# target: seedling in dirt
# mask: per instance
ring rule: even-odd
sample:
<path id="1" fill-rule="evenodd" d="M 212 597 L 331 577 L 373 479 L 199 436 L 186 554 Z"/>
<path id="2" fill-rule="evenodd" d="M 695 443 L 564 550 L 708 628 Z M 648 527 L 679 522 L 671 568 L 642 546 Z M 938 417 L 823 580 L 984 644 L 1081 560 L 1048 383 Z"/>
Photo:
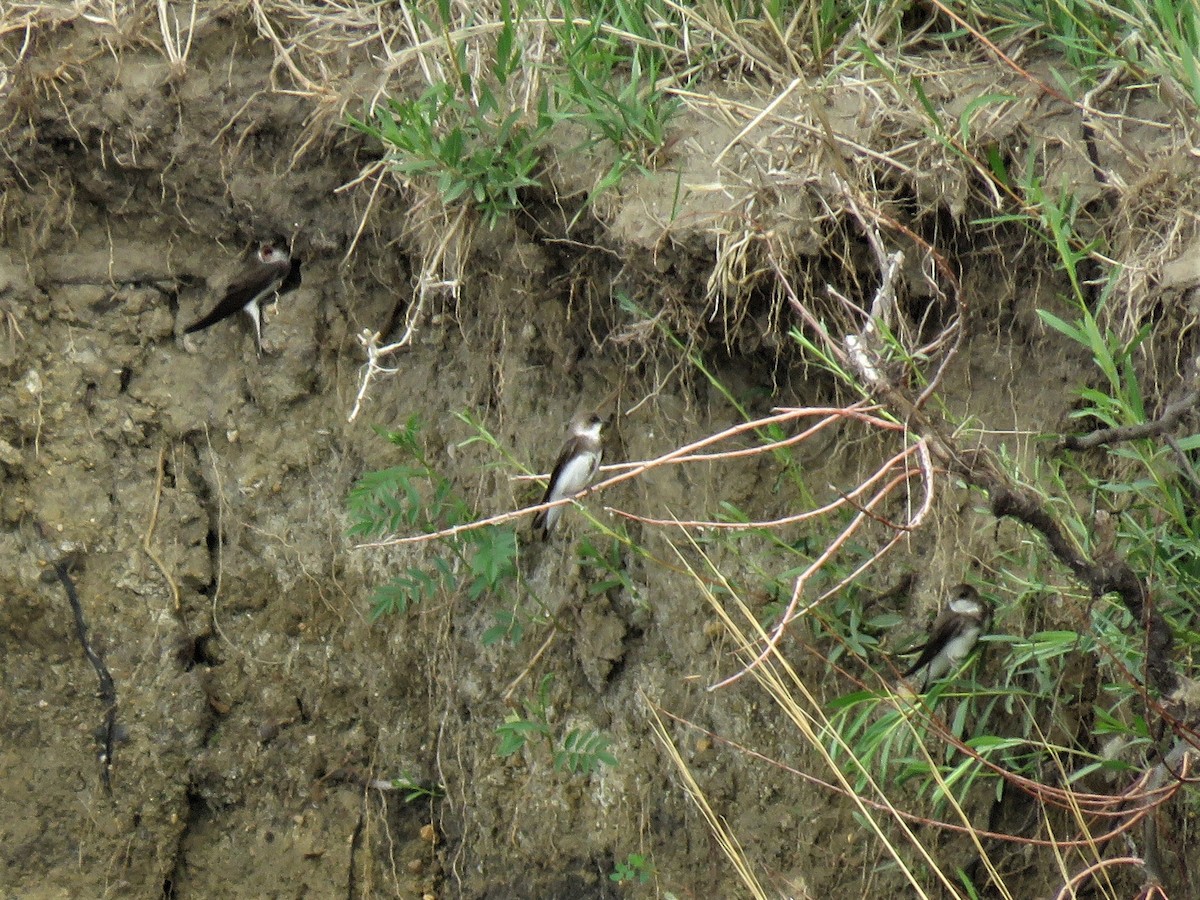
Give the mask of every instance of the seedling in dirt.
<path id="1" fill-rule="evenodd" d="M 381 790 L 387 790 L 402 791 L 402 802 L 409 803 L 423 799 L 436 800 L 445 796 L 445 786 L 437 783 L 422 783 L 406 773 L 402 773 L 398 776 L 372 783 Z"/>
<path id="2" fill-rule="evenodd" d="M 510 756 L 530 745 L 544 741 L 553 753 L 554 768 L 577 773 L 589 774 L 601 765 L 616 766 L 617 758 L 607 750 L 613 741 L 599 730 L 568 730 L 559 742 L 555 743 L 554 730 L 549 721 L 549 694 L 553 679 L 553 674 L 547 674 L 541 679 L 535 698 L 523 702 L 525 717 L 513 711 L 496 729 L 500 741 L 496 752 L 499 757 Z"/>
<path id="3" fill-rule="evenodd" d="M 575 773 L 589 774 L 602 765 L 613 766 L 617 765 L 617 759 L 608 749 L 612 743 L 612 739 L 599 730 L 570 730 L 564 734 L 560 745 L 554 755 L 554 766 Z"/>
<path id="4" fill-rule="evenodd" d="M 548 721 L 549 693 L 553 678 L 553 674 L 545 674 L 540 682 L 537 693 L 532 700 L 522 701 L 526 717 L 522 718 L 517 712 L 510 713 L 496 730 L 501 739 L 497 751 L 498 756 L 507 757 L 521 750 L 531 741 L 542 739 L 550 740 L 551 730 Z"/>
<path id="5" fill-rule="evenodd" d="M 654 875 L 654 868 L 648 857 L 637 853 L 630 853 L 624 862 L 617 862 L 613 871 L 609 876 L 610 880 L 617 883 L 630 883 L 647 884 Z"/>
<path id="6" fill-rule="evenodd" d="M 474 519 L 469 507 L 456 493 L 453 482 L 436 471 L 429 461 L 420 439 L 421 421 L 415 415 L 399 431 L 376 430 L 409 458 L 404 464 L 364 474 L 350 491 L 347 504 L 352 521 L 349 534 L 360 539 L 398 533 L 431 533 Z M 473 602 L 490 593 L 502 598 L 518 576 L 516 565 L 517 544 L 515 532 L 509 527 L 489 526 L 438 539 L 431 544 L 441 551 L 428 554 L 426 560 L 402 568 L 388 583 L 378 588 L 372 598 L 372 617 L 405 613 L 412 605 L 463 588 Z"/>
<path id="7" fill-rule="evenodd" d="M 526 631 L 525 617 L 514 611 L 506 610 L 496 610 L 493 614 L 496 624 L 486 630 L 480 639 L 484 646 L 491 646 L 506 638 L 513 645 L 519 644 Z"/>
<path id="8" fill-rule="evenodd" d="M 607 552 L 602 552 L 588 537 L 580 540 L 577 555 L 581 566 L 586 569 L 590 569 L 597 580 L 588 580 L 588 596 L 597 596 L 612 590 L 624 593 L 636 601 L 636 592 L 632 580 L 626 571 L 622 557 L 622 543 L 616 539 L 609 540 Z"/>

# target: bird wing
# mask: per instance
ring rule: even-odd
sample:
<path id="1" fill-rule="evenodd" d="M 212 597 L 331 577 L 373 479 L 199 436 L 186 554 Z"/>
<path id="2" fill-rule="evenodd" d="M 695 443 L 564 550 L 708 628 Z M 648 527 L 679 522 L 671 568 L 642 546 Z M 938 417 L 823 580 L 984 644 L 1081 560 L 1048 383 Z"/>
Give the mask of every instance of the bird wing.
<path id="1" fill-rule="evenodd" d="M 247 304 L 280 287 L 285 279 L 291 280 L 292 260 L 251 267 L 239 275 L 228 287 L 221 301 L 207 314 L 185 329 L 186 335 L 206 328 L 242 310 Z M 299 285 L 298 267 L 294 284 Z"/>
<path id="2" fill-rule="evenodd" d="M 578 455 L 579 450 L 587 448 L 582 436 L 574 436 L 565 443 L 553 469 L 541 503 L 556 501 L 575 494 L 589 482 L 599 465 L 599 451 L 594 454 Z M 534 528 L 543 530 L 544 536 L 548 535 L 562 509 L 555 508 L 538 512 L 533 521 Z"/>
<path id="3" fill-rule="evenodd" d="M 912 652 L 920 651 L 917 660 L 902 676 L 907 678 L 931 662 L 952 637 L 953 620 L 950 616 L 939 615 L 925 643 L 918 648 L 913 648 Z"/>
<path id="4" fill-rule="evenodd" d="M 302 284 L 301 266 L 301 260 L 296 257 L 292 257 L 289 261 L 289 269 L 278 289 L 279 294 L 282 295 L 296 289 Z"/>
<path id="5" fill-rule="evenodd" d="M 570 496 L 582 489 L 594 473 L 598 463 L 598 454 L 585 453 L 581 454 L 581 450 L 586 451 L 586 445 L 581 437 L 575 436 L 566 442 L 557 460 L 542 501 L 548 502 Z"/>
<path id="6" fill-rule="evenodd" d="M 912 652 L 921 651 L 915 663 L 902 673 L 902 677 L 906 679 L 928 664 L 937 655 L 937 647 L 932 639 L 918 648 L 914 648 Z"/>

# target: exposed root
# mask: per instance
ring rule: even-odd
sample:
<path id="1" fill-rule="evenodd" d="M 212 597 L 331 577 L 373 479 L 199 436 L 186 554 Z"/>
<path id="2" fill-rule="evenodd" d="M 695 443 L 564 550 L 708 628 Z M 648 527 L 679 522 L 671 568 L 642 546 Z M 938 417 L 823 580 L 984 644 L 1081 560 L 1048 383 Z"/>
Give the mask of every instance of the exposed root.
<path id="1" fill-rule="evenodd" d="M 98 740 L 100 744 L 101 779 L 105 792 L 111 794 L 111 771 L 116 742 L 118 738 L 117 713 L 118 709 L 116 688 L 111 675 L 103 659 L 93 647 L 88 634 L 88 628 L 81 602 L 70 574 L 71 564 L 69 560 L 54 558 L 50 564 L 65 592 L 73 612 L 76 634 L 85 655 L 98 675 L 100 697 L 104 707 L 104 724 L 98 731 Z M 44 545 L 51 547 L 43 525 L 35 520 L 35 528 Z"/>
<path id="2" fill-rule="evenodd" d="M 160 449 L 157 462 L 155 485 L 150 517 L 142 543 L 143 549 L 159 570 L 170 591 L 175 612 L 180 618 L 186 633 L 187 625 L 178 587 L 153 545 L 153 535 L 157 522 L 164 478 L 164 466 L 166 447 Z"/>
<path id="3" fill-rule="evenodd" d="M 463 253 L 458 244 L 467 239 L 464 234 L 467 211 L 465 207 L 460 207 L 454 220 L 433 244 L 431 251 L 427 256 L 417 280 L 416 302 L 410 305 L 404 317 L 404 330 L 398 340 L 385 346 L 379 346 L 384 334 L 366 329 L 357 337 L 367 356 L 367 361 L 361 369 L 359 388 L 347 421 L 353 422 L 358 416 L 372 381 L 381 374 L 394 374 L 399 369 L 386 367 L 380 362 L 410 345 L 425 314 L 427 301 L 432 293 L 444 291 L 457 301 L 460 284 Z M 445 275 L 447 268 L 455 272 L 452 276 Z"/>

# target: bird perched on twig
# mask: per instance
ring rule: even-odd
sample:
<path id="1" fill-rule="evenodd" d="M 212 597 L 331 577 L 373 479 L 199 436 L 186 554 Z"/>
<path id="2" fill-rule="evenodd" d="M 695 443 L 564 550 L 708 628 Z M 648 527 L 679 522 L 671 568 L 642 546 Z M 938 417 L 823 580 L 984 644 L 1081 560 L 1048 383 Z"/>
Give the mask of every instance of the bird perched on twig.
<path id="1" fill-rule="evenodd" d="M 572 420 L 568 437 L 562 448 L 551 475 L 542 503 L 550 502 L 573 496 L 585 488 L 591 482 L 599 467 L 602 455 L 600 433 L 603 423 L 599 416 L 594 414 L 586 417 L 577 417 Z M 538 512 L 533 521 L 534 531 L 541 530 L 543 540 L 548 539 L 563 511 L 563 505 Z"/>
<path id="2" fill-rule="evenodd" d="M 908 652 L 920 651 L 915 663 L 902 675 L 907 680 L 923 670 L 920 691 L 925 692 L 930 684 L 962 664 L 991 624 L 992 609 L 990 601 L 984 598 L 969 584 L 960 584 L 952 591 L 949 599 L 936 618 L 927 640 L 923 645 Z"/>

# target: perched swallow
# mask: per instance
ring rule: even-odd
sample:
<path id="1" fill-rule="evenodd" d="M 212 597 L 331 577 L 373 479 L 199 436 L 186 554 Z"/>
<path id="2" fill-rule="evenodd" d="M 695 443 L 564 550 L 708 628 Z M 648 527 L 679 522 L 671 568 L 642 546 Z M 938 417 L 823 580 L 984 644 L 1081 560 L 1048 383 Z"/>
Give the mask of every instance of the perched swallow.
<path id="1" fill-rule="evenodd" d="M 552 473 L 542 503 L 551 502 L 575 495 L 589 484 L 598 470 L 603 452 L 599 438 L 602 425 L 600 417 L 594 414 L 585 418 L 578 417 L 572 421 L 568 438 L 564 444 Z M 559 506 L 536 513 L 533 523 L 534 531 L 541 530 L 543 540 L 548 539 L 565 507 Z"/>
<path id="2" fill-rule="evenodd" d="M 263 243 L 259 247 L 253 259 L 229 285 L 221 301 L 206 315 L 185 329 L 184 334 L 190 334 L 208 327 L 240 311 L 245 311 L 254 322 L 258 352 L 262 353 L 262 304 L 271 297 L 295 289 L 300 283 L 299 260 L 292 260 L 286 249 L 269 243 Z"/>
<path id="3" fill-rule="evenodd" d="M 948 602 L 938 615 L 926 643 L 913 651 L 921 650 L 917 660 L 902 676 L 907 679 L 924 669 L 920 689 L 923 693 L 930 684 L 961 664 L 973 649 L 990 624 L 992 611 L 989 601 L 981 597 L 971 585 L 960 584 L 954 590 Z"/>

